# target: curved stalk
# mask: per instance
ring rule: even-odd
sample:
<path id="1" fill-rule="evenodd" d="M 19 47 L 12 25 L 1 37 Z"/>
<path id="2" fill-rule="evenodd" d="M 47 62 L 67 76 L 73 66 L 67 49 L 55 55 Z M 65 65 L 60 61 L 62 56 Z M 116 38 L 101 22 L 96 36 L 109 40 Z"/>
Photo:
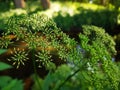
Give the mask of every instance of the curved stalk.
<path id="1" fill-rule="evenodd" d="M 72 74 L 67 77 L 64 81 L 64 82 L 59 85 L 58 90 L 69 80 L 81 70 L 81 68 L 80 68 L 77 70 Z"/>
<path id="2" fill-rule="evenodd" d="M 36 67 L 35 60 L 35 49 L 32 50 L 32 55 L 33 67 L 35 75 L 35 79 L 39 87 L 40 90 L 41 88 L 39 80 L 39 76 L 38 76 Z"/>

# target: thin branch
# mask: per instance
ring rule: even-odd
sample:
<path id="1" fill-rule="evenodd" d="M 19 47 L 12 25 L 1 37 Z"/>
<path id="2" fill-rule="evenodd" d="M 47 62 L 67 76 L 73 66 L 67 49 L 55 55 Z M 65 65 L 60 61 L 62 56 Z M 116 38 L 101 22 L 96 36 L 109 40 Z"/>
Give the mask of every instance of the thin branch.
<path id="1" fill-rule="evenodd" d="M 61 85 L 57 88 L 59 89 L 69 80 L 81 70 L 80 68 L 77 70 L 72 74 L 68 76 L 62 84 L 59 84 Z"/>

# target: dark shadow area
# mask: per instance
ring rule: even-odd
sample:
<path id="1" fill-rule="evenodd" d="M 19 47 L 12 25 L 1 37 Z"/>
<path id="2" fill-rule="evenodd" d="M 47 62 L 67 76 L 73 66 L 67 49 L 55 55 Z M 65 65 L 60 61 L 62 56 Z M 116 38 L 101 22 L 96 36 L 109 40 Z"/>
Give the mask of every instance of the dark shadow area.
<path id="1" fill-rule="evenodd" d="M 0 0 L 0 13 L 2 13 L 6 11 L 8 11 L 12 8 L 14 8 L 12 1 L 13 0 Z"/>

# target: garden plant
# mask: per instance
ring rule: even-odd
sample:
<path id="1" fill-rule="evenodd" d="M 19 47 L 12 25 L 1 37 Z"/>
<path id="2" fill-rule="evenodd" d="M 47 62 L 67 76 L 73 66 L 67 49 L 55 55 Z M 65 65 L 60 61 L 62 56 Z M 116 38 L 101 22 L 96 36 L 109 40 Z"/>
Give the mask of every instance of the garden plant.
<path id="1" fill-rule="evenodd" d="M 33 78 L 34 80 L 34 84 L 32 87 L 33 90 L 88 90 L 118 90 L 119 88 L 120 78 L 120 72 L 118 67 L 115 62 L 112 61 L 112 59 L 116 53 L 115 47 L 115 43 L 110 35 L 107 34 L 104 29 L 103 29 L 99 27 L 88 25 L 83 25 L 82 27 L 82 31 L 79 33 L 77 41 L 75 38 L 71 38 L 67 35 L 61 31 L 61 29 L 57 27 L 56 23 L 51 19 L 44 15 L 34 14 L 30 14 L 32 15 L 20 15 L 16 16 L 16 15 L 9 18 L 7 22 L 5 23 L 4 32 L 1 33 L 0 40 L 0 47 L 1 49 L 5 49 L 6 51 L 1 54 L 0 57 L 1 62 L 7 63 L 13 65 L 14 70 L 19 70 L 27 65 L 30 64 L 28 68 L 27 69 L 32 67 L 34 72 L 30 75 L 34 74 L 35 78 Z M 39 72 L 39 68 L 46 72 L 42 78 L 41 76 L 43 72 Z M 6 90 L 7 89 L 3 89 L 2 85 L 0 82 L 0 87 L 2 90 Z M 17 81 L 20 83 L 22 82 Z"/>

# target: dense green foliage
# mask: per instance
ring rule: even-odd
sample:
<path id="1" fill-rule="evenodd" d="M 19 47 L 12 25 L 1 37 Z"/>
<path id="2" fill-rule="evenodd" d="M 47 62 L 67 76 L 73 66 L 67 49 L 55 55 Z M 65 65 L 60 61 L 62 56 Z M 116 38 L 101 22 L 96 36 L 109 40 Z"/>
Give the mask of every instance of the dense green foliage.
<path id="1" fill-rule="evenodd" d="M 34 51 L 39 53 L 34 56 L 38 58 L 37 59 L 36 61 L 41 62 L 42 60 L 43 64 L 41 65 L 49 66 L 49 64 L 51 65 L 50 61 L 52 58 L 51 53 L 49 49 L 52 48 L 53 50 L 52 49 L 53 54 L 55 52 L 57 52 L 59 56 L 59 58 L 63 59 L 67 57 L 66 56 L 65 53 L 69 51 L 67 50 L 70 49 L 74 46 L 75 48 L 76 42 L 72 39 L 71 39 L 65 34 L 58 29 L 60 28 L 57 28 L 55 23 L 53 21 L 46 17 L 40 15 L 35 14 L 33 15 L 27 16 L 29 15 L 23 15 L 11 17 L 7 23 L 6 28 L 7 31 L 4 33 L 1 34 L 3 35 L 2 38 L 0 40 L 0 47 L 3 48 L 9 48 L 10 45 L 14 47 L 14 49 L 13 53 L 15 57 L 15 58 L 13 57 L 9 60 L 11 61 L 13 60 L 14 62 L 12 63 L 17 64 L 17 66 L 18 68 L 20 64 L 23 64 L 24 66 L 24 61 L 29 58 L 26 58 L 26 57 L 29 52 Z M 18 48 L 15 46 L 20 46 L 15 43 L 19 41 L 20 42 L 24 42 L 25 44 L 22 51 L 20 51 L 19 49 L 15 49 Z M 14 42 L 11 38 L 7 38 L 8 35 L 12 35 L 11 34 L 15 36 Z M 28 48 L 27 52 L 23 49 L 25 49 Z M 21 58 L 20 56 L 21 54 Z M 55 51 L 54 50 L 55 48 Z"/>
<path id="2" fill-rule="evenodd" d="M 95 90 L 93 89 L 102 90 L 118 90 L 118 86 L 120 81 L 120 73 L 119 69 L 116 64 L 112 62 L 112 58 L 116 53 L 115 48 L 115 44 L 111 37 L 106 33 L 105 33 L 104 29 L 94 26 L 87 26 L 87 25 L 82 27 L 83 33 L 82 31 L 79 35 L 79 40 L 77 41 L 71 38 L 60 30 L 56 25 L 53 20 L 43 15 L 35 14 L 31 14 L 33 15 L 23 15 L 15 16 L 11 17 L 5 25 L 7 26 L 4 29 L 7 31 L 2 33 L 2 37 L 0 39 L 0 48 L 4 48 L 9 49 L 12 45 L 13 51 L 11 52 L 12 56 L 9 56 L 8 60 L 13 63 L 14 66 L 18 68 L 22 66 L 27 64 L 25 63 L 29 60 L 32 62 L 35 70 L 35 74 L 37 75 L 36 70 L 36 66 L 40 68 L 46 67 L 45 68 L 50 71 L 49 72 L 45 78 L 46 79 L 35 79 L 36 83 L 33 87 L 34 89 L 41 88 L 41 90 L 74 90 L 78 89 L 87 90 Z M 14 38 L 9 38 L 9 34 L 14 36 Z M 62 65 L 58 66 L 57 63 L 63 63 Z M 29 58 L 29 54 L 33 55 Z M 24 42 L 24 45 L 20 44 Z"/>
<path id="3" fill-rule="evenodd" d="M 78 48 L 78 52 L 83 52 L 78 54 L 73 52 L 74 54 L 74 56 L 70 57 L 69 55 L 69 59 L 72 59 L 68 62 L 67 66 L 66 64 L 59 66 L 55 72 L 50 72 L 46 77 L 44 80 L 40 79 L 41 85 L 40 85 L 43 90 L 48 90 L 48 88 L 51 90 L 79 90 L 77 89 L 86 90 L 95 90 L 93 89 L 100 90 L 114 90 L 112 89 L 118 90 L 119 74 L 119 69 L 112 61 L 111 55 L 115 54 L 114 43 L 110 36 L 104 32 L 104 30 L 100 28 L 93 26 L 84 26 L 83 29 L 83 34 L 82 32 L 79 36 L 80 40 L 79 45 L 81 45 L 76 48 Z M 107 48 L 109 47 L 111 51 L 110 52 Z M 35 85 L 34 88 L 37 88 L 37 85 Z M 108 45 L 107 46 L 109 40 L 110 44 Z"/>

